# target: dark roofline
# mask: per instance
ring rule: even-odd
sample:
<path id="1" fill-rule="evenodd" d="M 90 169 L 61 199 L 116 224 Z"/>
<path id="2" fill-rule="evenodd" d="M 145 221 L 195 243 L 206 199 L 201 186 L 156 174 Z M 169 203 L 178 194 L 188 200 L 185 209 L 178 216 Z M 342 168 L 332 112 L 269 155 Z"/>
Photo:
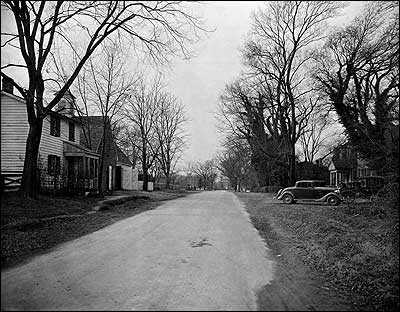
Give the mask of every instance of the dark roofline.
<path id="1" fill-rule="evenodd" d="M 23 102 L 24 105 L 26 101 L 23 97 L 13 94 L 15 93 L 10 93 L 6 91 L 2 90 L 1 89 L 1 94 L 3 94 L 11 98 L 13 98 L 22 102 Z M 51 115 L 55 115 L 62 118 L 77 122 L 78 121 L 79 123 L 79 120 L 75 120 L 73 119 L 77 116 L 69 117 L 63 114 L 58 113 L 58 112 L 51 111 L 47 114 L 50 116 Z"/>
<path id="2" fill-rule="evenodd" d="M 125 163 L 123 164 L 128 164 L 133 167 L 133 164 L 121 149 L 115 142 L 114 140 L 115 147 L 116 145 L 117 153 L 117 159 L 118 157 L 118 152 L 122 154 L 124 156 L 125 160 L 119 160 L 116 162 Z M 128 162 L 125 162 L 126 161 Z"/>
<path id="3" fill-rule="evenodd" d="M 14 97 L 18 100 L 20 100 L 24 102 L 24 103 L 26 102 L 25 98 L 24 98 L 21 96 L 19 96 L 13 93 L 10 93 L 4 90 L 1 90 L 1 93 L 12 98 Z"/>
<path id="4" fill-rule="evenodd" d="M 51 115 L 55 115 L 61 118 L 66 119 L 72 121 L 76 123 L 77 123 L 81 122 L 79 120 L 75 120 L 75 117 L 77 116 L 70 117 L 65 115 L 58 112 L 50 111 L 48 115 L 50 116 Z"/>

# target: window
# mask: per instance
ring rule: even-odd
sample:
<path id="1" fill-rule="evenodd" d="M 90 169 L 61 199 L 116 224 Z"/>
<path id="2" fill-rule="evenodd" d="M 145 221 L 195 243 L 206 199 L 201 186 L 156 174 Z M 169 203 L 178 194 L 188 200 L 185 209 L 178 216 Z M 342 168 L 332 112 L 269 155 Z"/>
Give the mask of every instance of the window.
<path id="1" fill-rule="evenodd" d="M 51 116 L 50 125 L 50 135 L 58 137 L 60 136 L 60 118 L 55 116 Z"/>
<path id="2" fill-rule="evenodd" d="M 332 173 L 331 174 L 331 185 L 336 185 L 336 173 L 334 172 Z"/>
<path id="3" fill-rule="evenodd" d="M 60 174 L 60 157 L 55 155 L 48 155 L 48 174 L 51 175 Z"/>
<path id="4" fill-rule="evenodd" d="M 74 122 L 69 122 L 69 141 L 75 142 L 73 141 L 75 141 L 75 126 Z"/>
<path id="5" fill-rule="evenodd" d="M 299 182 L 301 183 L 297 183 L 297 187 L 304 188 L 309 188 L 313 187 L 311 182 Z"/>

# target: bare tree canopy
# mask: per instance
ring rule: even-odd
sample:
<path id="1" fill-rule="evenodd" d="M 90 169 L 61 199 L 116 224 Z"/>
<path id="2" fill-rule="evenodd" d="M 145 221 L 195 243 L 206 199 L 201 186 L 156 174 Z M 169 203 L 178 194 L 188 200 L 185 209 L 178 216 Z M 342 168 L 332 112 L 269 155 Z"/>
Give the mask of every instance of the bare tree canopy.
<path id="1" fill-rule="evenodd" d="M 169 1 L 157 2 L 95 1 L 3 1 L 2 4 L 15 19 L 15 32 L 2 33 L 2 47 L 7 46 L 12 49 L 16 49 L 22 55 L 23 64 L 7 64 L 2 67 L 1 75 L 11 81 L 25 99 L 30 129 L 28 134 L 22 183 L 22 191 L 25 196 L 35 197 L 37 193 L 33 186 L 38 184 L 36 174 L 38 153 L 44 117 L 52 110 L 71 86 L 86 62 L 101 44 L 110 39 L 118 40 L 126 48 L 143 49 L 156 61 L 167 61 L 170 55 L 180 54 L 186 57 L 190 55 L 187 45 L 197 39 L 201 26 L 200 20 L 192 15 L 188 6 L 192 4 Z M 66 82 L 60 86 L 59 92 L 45 103 L 44 96 L 47 84 L 56 78 L 46 74 L 53 71 L 48 67 L 55 63 L 54 51 L 58 47 L 62 47 L 70 57 L 76 57 L 78 61 L 76 67 L 72 69 Z M 28 87 L 24 88 L 13 81 L 5 71 L 13 67 L 23 67 L 27 69 L 29 81 Z"/>
<path id="2" fill-rule="evenodd" d="M 135 89 L 132 93 L 128 104 L 123 111 L 128 123 L 127 134 L 131 144 L 135 146 L 139 153 L 139 159 L 142 165 L 143 181 L 143 189 L 147 190 L 148 179 L 149 170 L 153 165 L 158 155 L 160 148 L 160 144 L 157 137 L 156 126 L 160 115 L 160 111 L 158 108 L 160 101 L 164 100 L 162 91 L 163 87 L 161 77 L 157 76 L 150 84 L 141 77 Z"/>
<path id="3" fill-rule="evenodd" d="M 158 142 L 159 150 L 157 157 L 158 162 L 166 179 L 166 188 L 170 188 L 170 177 L 174 170 L 177 162 L 182 153 L 185 146 L 185 136 L 183 127 L 186 121 L 184 107 L 175 96 L 165 92 L 160 96 L 162 97 L 157 107 L 159 114 L 155 127 Z"/>
<path id="4" fill-rule="evenodd" d="M 369 160 L 372 168 L 378 168 L 388 172 L 397 172 L 399 155 L 399 38 L 399 2 L 370 2 L 366 7 L 364 11 L 348 26 L 333 33 L 320 53 L 316 53 L 315 58 L 318 63 L 315 72 L 315 77 L 321 88 L 322 92 L 326 95 L 339 117 L 341 123 L 345 128 L 351 142 L 365 159 Z"/>
<path id="5" fill-rule="evenodd" d="M 121 118 L 120 113 L 124 106 L 127 105 L 130 95 L 138 79 L 137 77 L 129 73 L 126 64 L 126 58 L 123 52 L 114 41 L 106 45 L 103 45 L 96 57 L 92 57 L 82 69 L 75 82 L 77 93 L 83 105 L 82 109 L 76 105 L 76 109 L 82 124 L 82 128 L 85 139 L 84 144 L 90 148 L 98 148 L 94 145 L 93 138 L 93 131 L 97 131 L 101 130 L 101 143 L 99 152 L 100 156 L 99 171 L 100 172 L 98 180 L 100 195 L 106 190 L 107 185 L 106 181 L 107 175 L 104 164 L 104 160 L 114 147 L 113 130 L 119 122 Z M 89 111 L 96 111 L 100 118 L 96 118 L 101 122 L 94 122 L 103 129 L 95 129 L 93 122 L 96 117 L 91 117 Z"/>
<path id="6" fill-rule="evenodd" d="M 279 140 L 279 149 L 284 152 L 289 171 L 288 176 L 289 183 L 294 183 L 296 158 L 295 145 L 304 130 L 310 115 L 316 105 L 316 100 L 310 95 L 313 89 L 306 74 L 307 66 L 311 58 L 308 50 L 314 47 L 324 36 L 327 20 L 336 15 L 341 3 L 329 1 L 278 1 L 268 3 L 265 9 L 261 9 L 253 15 L 253 23 L 250 37 L 245 46 L 243 53 L 244 59 L 250 71 L 250 75 L 256 78 L 262 98 L 263 109 L 267 112 L 265 125 L 274 140 Z"/>
<path id="7" fill-rule="evenodd" d="M 216 157 L 217 162 L 216 167 L 220 170 L 221 174 L 229 179 L 231 185 L 235 190 L 240 192 L 242 188 L 250 189 L 253 185 L 252 176 L 253 172 L 251 164 L 251 151 L 250 147 L 245 139 L 239 139 L 234 136 L 228 136 L 224 143 L 224 148 Z"/>
<path id="8" fill-rule="evenodd" d="M 204 190 L 209 189 L 213 189 L 214 187 L 214 183 L 216 179 L 217 175 L 217 170 L 215 160 L 205 160 L 207 161 L 200 162 L 196 162 L 193 166 L 192 168 L 195 175 L 197 175 L 198 179 L 199 188 L 203 188 Z"/>

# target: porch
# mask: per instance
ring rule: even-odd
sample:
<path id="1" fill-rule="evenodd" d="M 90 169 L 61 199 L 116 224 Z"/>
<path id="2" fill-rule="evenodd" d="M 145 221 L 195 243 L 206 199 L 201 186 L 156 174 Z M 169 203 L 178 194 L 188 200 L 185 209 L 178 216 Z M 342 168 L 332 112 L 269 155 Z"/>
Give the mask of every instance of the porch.
<path id="1" fill-rule="evenodd" d="M 65 167 L 64 171 L 66 180 L 65 186 L 68 191 L 81 190 L 87 191 L 98 190 L 98 172 L 99 154 L 81 146 L 68 142 L 64 142 L 64 149 Z"/>

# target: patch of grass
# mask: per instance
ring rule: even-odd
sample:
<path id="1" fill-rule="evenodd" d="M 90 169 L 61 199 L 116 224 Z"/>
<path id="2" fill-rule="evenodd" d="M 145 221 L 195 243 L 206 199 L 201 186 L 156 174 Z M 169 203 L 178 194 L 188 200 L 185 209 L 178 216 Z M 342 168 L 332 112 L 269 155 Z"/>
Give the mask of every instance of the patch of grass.
<path id="1" fill-rule="evenodd" d="M 14 193 L 9 193 L 2 197 L 1 214 L 1 268 L 4 269 L 24 262 L 32 256 L 46 252 L 60 244 L 72 240 L 101 229 L 118 221 L 155 208 L 159 205 L 160 201 L 185 196 L 185 193 L 173 194 L 157 192 L 147 193 L 139 194 L 105 204 L 107 209 L 91 214 L 85 214 L 105 198 L 67 197 L 58 197 L 40 196 L 38 200 L 23 200 Z M 51 217 L 65 216 L 59 219 Z"/>
<path id="2" fill-rule="evenodd" d="M 251 194 L 236 194 L 244 203 L 253 223 L 266 240 L 268 245 L 273 240 L 271 248 L 275 250 L 274 245 L 299 255 L 304 263 L 313 270 L 322 274 L 329 282 L 331 286 L 341 291 L 350 297 L 357 308 L 361 310 L 399 310 L 399 220 L 398 207 L 385 203 L 356 203 L 349 205 L 342 204 L 336 207 L 319 204 L 300 204 L 286 205 L 273 199 L 271 194 Z M 271 238 L 271 231 L 276 237 Z"/>
<path id="3" fill-rule="evenodd" d="M 81 196 L 70 196 L 72 197 L 60 196 L 53 197 L 41 195 L 37 200 L 29 199 L 24 199 L 15 192 L 9 192 L 7 193 L 3 193 L 1 199 L 1 226 L 12 223 L 19 223 L 33 219 L 47 218 L 67 214 L 77 214 L 84 213 L 91 210 L 94 204 L 95 204 L 100 200 L 97 198 L 92 198 Z"/>

